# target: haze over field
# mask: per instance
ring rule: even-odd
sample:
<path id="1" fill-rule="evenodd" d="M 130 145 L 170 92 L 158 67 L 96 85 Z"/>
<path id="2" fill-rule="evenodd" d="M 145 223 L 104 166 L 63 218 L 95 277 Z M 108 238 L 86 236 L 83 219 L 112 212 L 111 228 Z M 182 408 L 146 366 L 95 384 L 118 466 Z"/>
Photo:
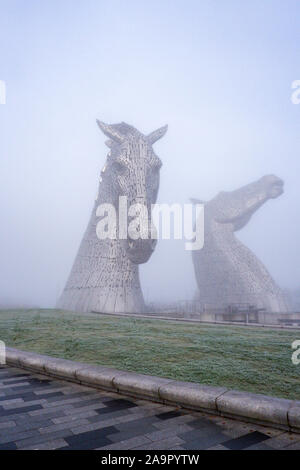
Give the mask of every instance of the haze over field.
<path id="1" fill-rule="evenodd" d="M 300 212 L 298 207 L 300 198 L 300 105 L 291 104 L 292 82 L 299 79 L 300 5 L 297 0 L 281 1 L 198 0 L 146 1 L 97 0 L 77 1 L 0 0 L 0 80 L 6 81 L 7 103 L 0 106 L 0 213 L 1 217 L 0 270 L 0 305 L 23 305 L 54 306 L 67 278 L 91 212 L 100 174 L 108 150 L 95 122 L 96 118 L 112 124 L 124 120 L 146 134 L 167 123 L 170 131 L 153 147 L 163 162 L 158 203 L 188 203 L 190 197 L 208 200 L 221 190 L 234 190 L 267 174 L 275 174 L 285 181 L 285 195 L 266 203 L 237 236 L 263 261 L 279 285 L 296 290 L 300 285 Z M 184 241 L 160 241 L 150 261 L 140 268 L 142 287 L 147 301 L 187 299 L 193 297 L 196 286 L 190 253 L 184 250 Z"/>

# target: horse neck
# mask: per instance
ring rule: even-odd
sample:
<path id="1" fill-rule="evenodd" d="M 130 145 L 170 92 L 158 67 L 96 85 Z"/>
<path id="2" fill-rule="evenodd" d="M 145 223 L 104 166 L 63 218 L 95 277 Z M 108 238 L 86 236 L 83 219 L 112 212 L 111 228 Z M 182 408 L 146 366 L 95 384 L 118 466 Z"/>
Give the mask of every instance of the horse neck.
<path id="1" fill-rule="evenodd" d="M 111 190 L 100 183 L 97 199 L 95 201 L 94 206 L 84 239 L 88 239 L 93 243 L 90 243 L 90 250 L 94 252 L 89 254 L 96 259 L 100 270 L 105 274 L 106 283 L 111 286 L 115 285 L 119 285 L 126 274 L 127 283 L 136 285 L 139 284 L 139 272 L 138 265 L 134 264 L 129 260 L 125 250 L 122 245 L 120 239 L 108 239 L 100 240 L 97 236 L 96 229 L 99 219 L 96 214 L 97 209 L 100 204 L 107 203 L 111 203 L 112 205 L 114 199 L 118 200 L 118 197 L 114 198 Z M 117 223 L 118 221 L 118 211 L 117 214 Z"/>
<path id="2" fill-rule="evenodd" d="M 268 280 L 268 284 L 273 285 L 273 281 L 268 272 L 263 264 L 250 249 L 243 244 L 236 236 L 232 224 L 220 224 L 212 220 L 212 223 L 208 226 L 208 230 L 206 235 L 207 239 L 207 249 L 209 246 L 209 252 L 213 252 L 222 265 L 239 266 L 243 271 L 243 264 L 245 263 L 244 267 L 245 271 L 251 271 L 254 278 L 263 278 Z"/>
<path id="3" fill-rule="evenodd" d="M 206 246 L 210 250 L 214 250 L 215 253 L 225 253 L 228 247 L 234 245 L 238 242 L 236 238 L 232 229 L 229 224 L 221 224 L 212 219 L 213 220 L 206 221 L 205 226 L 205 236 L 204 249 Z"/>

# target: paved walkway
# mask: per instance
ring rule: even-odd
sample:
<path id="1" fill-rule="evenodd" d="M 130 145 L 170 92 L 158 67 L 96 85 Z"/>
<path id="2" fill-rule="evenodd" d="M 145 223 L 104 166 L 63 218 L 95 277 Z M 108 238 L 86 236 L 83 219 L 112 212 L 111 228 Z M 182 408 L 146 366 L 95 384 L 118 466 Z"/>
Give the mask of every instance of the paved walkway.
<path id="1" fill-rule="evenodd" d="M 82 386 L 37 375 L 15 368 L 0 366 L 0 450 L 9 449 L 60 449 L 64 450 L 75 449 L 119 449 L 191 450 L 214 449 L 300 449 L 300 434 L 292 434 L 273 429 L 200 413 L 181 410 L 148 401 L 130 399 L 114 393 L 103 392 Z"/>

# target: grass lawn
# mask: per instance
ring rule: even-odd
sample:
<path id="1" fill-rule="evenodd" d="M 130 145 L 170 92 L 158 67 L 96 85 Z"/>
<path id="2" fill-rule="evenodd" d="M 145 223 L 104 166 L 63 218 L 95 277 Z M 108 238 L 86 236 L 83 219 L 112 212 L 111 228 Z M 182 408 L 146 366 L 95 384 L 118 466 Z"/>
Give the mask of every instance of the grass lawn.
<path id="1" fill-rule="evenodd" d="M 294 399 L 300 399 L 300 366 L 293 365 L 291 361 L 291 343 L 300 337 L 300 331 L 267 329 L 263 328 L 180 323 L 176 322 L 92 314 L 79 315 L 57 310 L 0 310 L 0 338 L 8 346 L 58 357 L 94 364 L 108 366 L 130 371 L 217 386 L 224 386 L 230 388 Z"/>

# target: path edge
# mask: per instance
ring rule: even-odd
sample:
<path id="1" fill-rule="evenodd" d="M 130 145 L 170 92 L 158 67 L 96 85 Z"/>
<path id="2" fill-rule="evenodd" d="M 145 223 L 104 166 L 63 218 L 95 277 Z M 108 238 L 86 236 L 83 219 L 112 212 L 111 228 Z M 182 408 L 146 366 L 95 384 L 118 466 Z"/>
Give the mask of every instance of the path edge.
<path id="1" fill-rule="evenodd" d="M 263 425 L 300 433 L 300 401 L 291 400 L 246 392 L 232 390 L 222 387 L 216 387 L 130 372 L 58 358 L 6 347 L 6 361 L 7 365 L 29 370 L 33 372 L 103 390 L 118 393 L 140 399 L 144 399 L 169 405 L 176 407 L 199 411 L 240 420 L 251 423 Z"/>

